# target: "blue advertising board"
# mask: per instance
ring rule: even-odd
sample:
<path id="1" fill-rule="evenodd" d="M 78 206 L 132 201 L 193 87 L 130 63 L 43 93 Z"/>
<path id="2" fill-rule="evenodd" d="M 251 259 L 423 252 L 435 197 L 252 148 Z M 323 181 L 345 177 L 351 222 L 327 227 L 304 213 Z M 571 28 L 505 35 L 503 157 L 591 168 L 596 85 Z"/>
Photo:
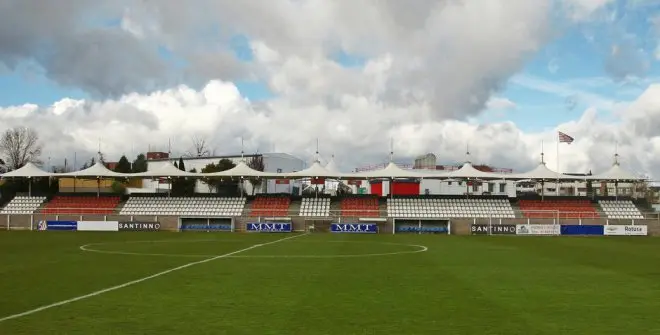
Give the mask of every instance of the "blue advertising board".
<path id="1" fill-rule="evenodd" d="M 77 221 L 39 221 L 37 228 L 39 230 L 52 230 L 69 231 L 73 231 L 77 230 Z"/>
<path id="2" fill-rule="evenodd" d="M 560 229 L 561 235 L 604 235 L 604 225 L 561 225 Z"/>
<path id="3" fill-rule="evenodd" d="M 350 223 L 333 223 L 330 227 L 330 231 L 336 233 L 378 233 L 378 224 Z"/>
<path id="4" fill-rule="evenodd" d="M 293 231 L 291 223 L 271 222 L 256 222 L 254 223 L 247 223 L 246 227 L 246 231 L 251 232 L 291 232 Z"/>
<path id="5" fill-rule="evenodd" d="M 421 225 L 423 226 L 407 225 L 398 225 L 396 228 L 396 232 L 401 233 L 448 233 L 449 231 L 447 226 L 438 226 L 440 225 L 432 226 L 427 226 Z"/>
<path id="6" fill-rule="evenodd" d="M 225 232 L 232 231 L 232 227 L 231 224 L 216 224 L 214 223 L 210 224 L 188 223 L 182 223 L 180 229 L 182 231 L 210 231 Z"/>

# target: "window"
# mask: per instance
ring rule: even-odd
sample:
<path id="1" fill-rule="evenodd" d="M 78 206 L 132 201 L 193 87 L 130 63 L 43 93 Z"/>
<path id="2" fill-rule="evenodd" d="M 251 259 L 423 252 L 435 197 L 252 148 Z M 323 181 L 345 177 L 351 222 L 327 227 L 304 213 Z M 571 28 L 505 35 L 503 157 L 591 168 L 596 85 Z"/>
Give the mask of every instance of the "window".
<path id="1" fill-rule="evenodd" d="M 450 180 L 448 183 L 448 186 L 451 186 L 452 184 L 452 183 Z"/>
<path id="2" fill-rule="evenodd" d="M 472 191 L 474 192 L 478 192 L 478 183 L 473 183 L 472 186 Z"/>
<path id="3" fill-rule="evenodd" d="M 506 185 L 505 183 L 501 183 L 500 185 L 499 183 L 499 193 L 505 193 L 506 191 Z"/>
<path id="4" fill-rule="evenodd" d="M 488 192 L 492 192 L 490 193 L 494 192 L 494 185 L 496 184 L 492 183 L 488 183 Z"/>

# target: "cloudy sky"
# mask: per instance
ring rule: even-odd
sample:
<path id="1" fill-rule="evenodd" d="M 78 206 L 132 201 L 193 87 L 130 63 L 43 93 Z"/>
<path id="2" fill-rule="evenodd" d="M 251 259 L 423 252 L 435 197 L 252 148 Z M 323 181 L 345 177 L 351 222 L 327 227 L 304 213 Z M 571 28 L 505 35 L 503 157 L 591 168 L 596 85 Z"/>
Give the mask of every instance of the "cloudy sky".
<path id="1" fill-rule="evenodd" d="M 191 150 L 193 136 L 207 139 L 216 155 L 238 153 L 243 137 L 246 152 L 287 152 L 311 161 L 319 139 L 321 156 L 325 161 L 333 155 L 344 170 L 387 161 L 392 138 L 397 161 L 409 162 L 413 156 L 431 152 L 439 156 L 439 163 L 450 164 L 465 161 L 465 148 L 469 145 L 472 161 L 523 171 L 538 163 L 543 141 L 549 166 L 554 169 L 557 163 L 556 131 L 560 130 L 576 138 L 574 144 L 559 147 L 559 164 L 561 172 L 599 172 L 611 166 L 616 142 L 625 168 L 660 179 L 660 1 L 656 0 L 377 0 L 241 0 L 140 0 L 94 0 L 24 1 L 0 0 L 0 128 L 27 126 L 37 129 L 45 146 L 44 160 L 60 165 L 64 157 L 91 157 L 100 147 L 111 160 L 151 149 L 166 150 L 170 139 L 175 156 Z"/>

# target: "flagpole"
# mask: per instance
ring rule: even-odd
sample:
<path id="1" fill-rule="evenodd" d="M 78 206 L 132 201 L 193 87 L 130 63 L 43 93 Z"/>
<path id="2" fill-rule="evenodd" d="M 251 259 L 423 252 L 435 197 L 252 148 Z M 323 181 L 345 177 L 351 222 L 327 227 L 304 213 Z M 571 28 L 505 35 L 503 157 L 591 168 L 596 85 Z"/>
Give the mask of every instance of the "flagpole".
<path id="1" fill-rule="evenodd" d="M 556 195 L 558 196 L 560 195 L 559 176 L 560 171 L 559 158 L 559 147 L 560 139 L 559 132 L 557 132 L 556 137 L 557 135 L 556 152 L 556 167 L 557 177 L 558 175 L 556 182 Z"/>

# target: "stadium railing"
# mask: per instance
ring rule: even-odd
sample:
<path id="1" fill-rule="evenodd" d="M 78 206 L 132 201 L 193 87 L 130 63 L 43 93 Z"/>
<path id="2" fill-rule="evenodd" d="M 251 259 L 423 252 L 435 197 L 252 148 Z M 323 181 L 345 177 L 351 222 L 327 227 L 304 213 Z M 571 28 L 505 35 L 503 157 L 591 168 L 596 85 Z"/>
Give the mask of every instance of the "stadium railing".
<path id="1" fill-rule="evenodd" d="M 344 222 L 367 218 L 419 220 L 429 219 L 475 221 L 527 223 L 584 224 L 629 224 L 643 221 L 660 223 L 660 213 L 643 213 L 643 219 L 614 219 L 601 216 L 597 217 L 591 212 L 585 212 L 583 216 L 576 216 L 576 212 L 565 213 L 560 211 L 535 211 L 533 217 L 524 216 L 522 211 L 515 211 L 516 218 L 499 218 L 495 215 L 489 215 L 477 217 L 387 217 L 384 210 L 376 210 L 367 212 L 363 209 L 355 210 L 353 215 L 347 208 L 342 210 L 330 210 L 327 217 L 309 216 L 301 216 L 297 210 L 289 210 L 286 217 L 296 219 L 315 221 L 327 221 Z M 157 222 L 165 220 L 176 223 L 181 218 L 229 218 L 225 216 L 195 215 L 178 216 L 165 214 L 159 215 L 119 215 L 116 210 L 114 214 L 99 214 L 89 213 L 89 208 L 65 208 L 67 214 L 53 214 L 36 212 L 32 214 L 0 214 L 0 229 L 16 230 L 21 229 L 35 229 L 40 221 L 109 221 L 132 222 Z M 242 214 L 231 218 L 262 221 L 269 219 L 269 216 L 251 216 L 249 210 L 245 209 Z"/>

